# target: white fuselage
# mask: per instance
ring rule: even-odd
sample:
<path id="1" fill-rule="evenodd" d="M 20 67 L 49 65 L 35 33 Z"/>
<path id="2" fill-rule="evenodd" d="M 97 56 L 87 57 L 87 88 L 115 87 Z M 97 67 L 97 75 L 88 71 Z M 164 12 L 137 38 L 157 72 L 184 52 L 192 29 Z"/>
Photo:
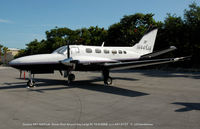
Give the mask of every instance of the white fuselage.
<path id="1" fill-rule="evenodd" d="M 141 54 L 134 52 L 132 47 L 106 47 L 92 46 L 74 45 L 70 45 L 70 57 L 74 59 L 72 60 L 78 60 L 81 62 L 112 62 L 112 61 L 114 62 L 130 60 L 136 60 L 140 58 L 141 56 Z M 62 54 L 67 55 L 67 51 L 64 53 Z"/>
<path id="2" fill-rule="evenodd" d="M 74 60 L 78 60 L 80 64 L 81 63 L 97 63 L 116 62 L 125 61 L 136 60 L 140 58 L 141 56 L 141 54 L 134 52 L 132 47 L 108 47 L 94 46 L 74 45 L 70 45 L 70 58 L 72 58 Z M 58 49 L 53 52 L 54 53 L 48 54 L 42 54 L 27 56 L 19 58 L 16 59 L 10 62 L 10 65 L 18 65 L 37 64 L 56 64 L 63 60 L 67 59 L 67 49 L 61 49 L 61 52 L 57 51 Z M 66 47 L 68 46 L 63 46 Z"/>

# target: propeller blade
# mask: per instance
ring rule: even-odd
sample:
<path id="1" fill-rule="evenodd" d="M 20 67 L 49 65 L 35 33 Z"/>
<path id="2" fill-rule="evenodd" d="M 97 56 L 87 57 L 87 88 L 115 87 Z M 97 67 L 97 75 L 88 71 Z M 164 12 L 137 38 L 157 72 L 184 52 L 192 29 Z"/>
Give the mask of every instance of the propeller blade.
<path id="1" fill-rule="evenodd" d="M 70 58 L 70 46 L 68 41 L 67 44 L 67 57 Z"/>

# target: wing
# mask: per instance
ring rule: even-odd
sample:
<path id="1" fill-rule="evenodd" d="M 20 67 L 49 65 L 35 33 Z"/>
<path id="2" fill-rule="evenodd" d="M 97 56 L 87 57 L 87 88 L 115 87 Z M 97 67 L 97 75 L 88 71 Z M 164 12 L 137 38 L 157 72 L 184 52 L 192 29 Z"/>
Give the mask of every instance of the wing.
<path id="1" fill-rule="evenodd" d="M 186 57 L 170 58 L 161 59 L 147 60 L 134 61 L 128 62 L 121 62 L 107 58 L 93 57 L 82 56 L 78 56 L 78 57 L 69 58 L 62 61 L 60 62 L 63 64 L 67 66 L 75 67 L 76 64 L 95 64 L 95 66 L 99 66 L 100 69 L 98 70 L 106 69 L 104 68 L 113 70 L 116 69 L 122 69 L 135 68 L 147 66 L 161 64 L 169 63 L 173 62 L 182 61 L 190 58 L 190 56 Z"/>
<path id="2" fill-rule="evenodd" d="M 173 62 L 181 61 L 191 58 L 189 57 L 179 57 L 177 58 L 171 58 L 161 59 L 147 60 L 137 61 L 127 62 L 111 63 L 105 63 L 104 66 L 105 68 L 110 69 L 122 69 L 135 68 L 147 66 L 161 64 Z"/>
<path id="3" fill-rule="evenodd" d="M 72 58 L 68 58 L 60 62 L 65 65 L 69 65 L 70 63 L 74 64 L 72 63 L 87 64 L 95 64 L 110 63 L 114 63 L 118 62 L 117 60 L 113 60 L 108 58 L 99 57 L 89 56 L 76 56 Z"/>

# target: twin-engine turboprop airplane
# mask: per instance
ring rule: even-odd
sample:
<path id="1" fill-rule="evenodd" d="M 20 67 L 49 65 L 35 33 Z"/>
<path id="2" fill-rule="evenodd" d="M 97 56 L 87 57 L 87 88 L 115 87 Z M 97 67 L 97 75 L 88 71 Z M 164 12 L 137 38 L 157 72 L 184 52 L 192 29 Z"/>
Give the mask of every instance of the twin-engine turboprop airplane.
<path id="1" fill-rule="evenodd" d="M 62 76 L 63 70 L 66 78 L 68 76 L 68 82 L 75 80 L 75 75 L 71 71 L 102 71 L 103 76 L 105 85 L 109 85 L 112 84 L 112 79 L 109 75 L 109 71 L 113 69 L 121 69 L 141 67 L 151 65 L 167 63 L 179 61 L 185 59 L 186 57 L 173 58 L 157 59 L 149 59 L 159 55 L 176 49 L 176 47 L 171 47 L 167 49 L 157 52 L 153 52 L 153 50 L 158 29 L 155 29 L 147 33 L 146 33 L 138 43 L 131 47 L 104 47 L 104 43 L 100 46 L 96 46 L 74 45 L 67 45 L 59 48 L 50 54 L 42 54 L 27 56 L 15 59 L 10 62 L 9 65 L 17 69 L 29 71 L 29 80 L 26 84 L 30 87 L 32 87 L 36 84 L 33 78 L 33 74 L 48 73 L 54 73 L 54 70 L 59 70 Z"/>

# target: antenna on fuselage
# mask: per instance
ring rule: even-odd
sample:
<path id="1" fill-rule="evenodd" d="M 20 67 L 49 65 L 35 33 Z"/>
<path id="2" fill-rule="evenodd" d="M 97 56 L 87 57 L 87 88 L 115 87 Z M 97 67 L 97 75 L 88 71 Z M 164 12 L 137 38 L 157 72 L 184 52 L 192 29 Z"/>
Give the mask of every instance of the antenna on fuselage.
<path id="1" fill-rule="evenodd" d="M 104 47 L 104 43 L 106 42 L 103 42 L 101 46 L 102 47 Z"/>

